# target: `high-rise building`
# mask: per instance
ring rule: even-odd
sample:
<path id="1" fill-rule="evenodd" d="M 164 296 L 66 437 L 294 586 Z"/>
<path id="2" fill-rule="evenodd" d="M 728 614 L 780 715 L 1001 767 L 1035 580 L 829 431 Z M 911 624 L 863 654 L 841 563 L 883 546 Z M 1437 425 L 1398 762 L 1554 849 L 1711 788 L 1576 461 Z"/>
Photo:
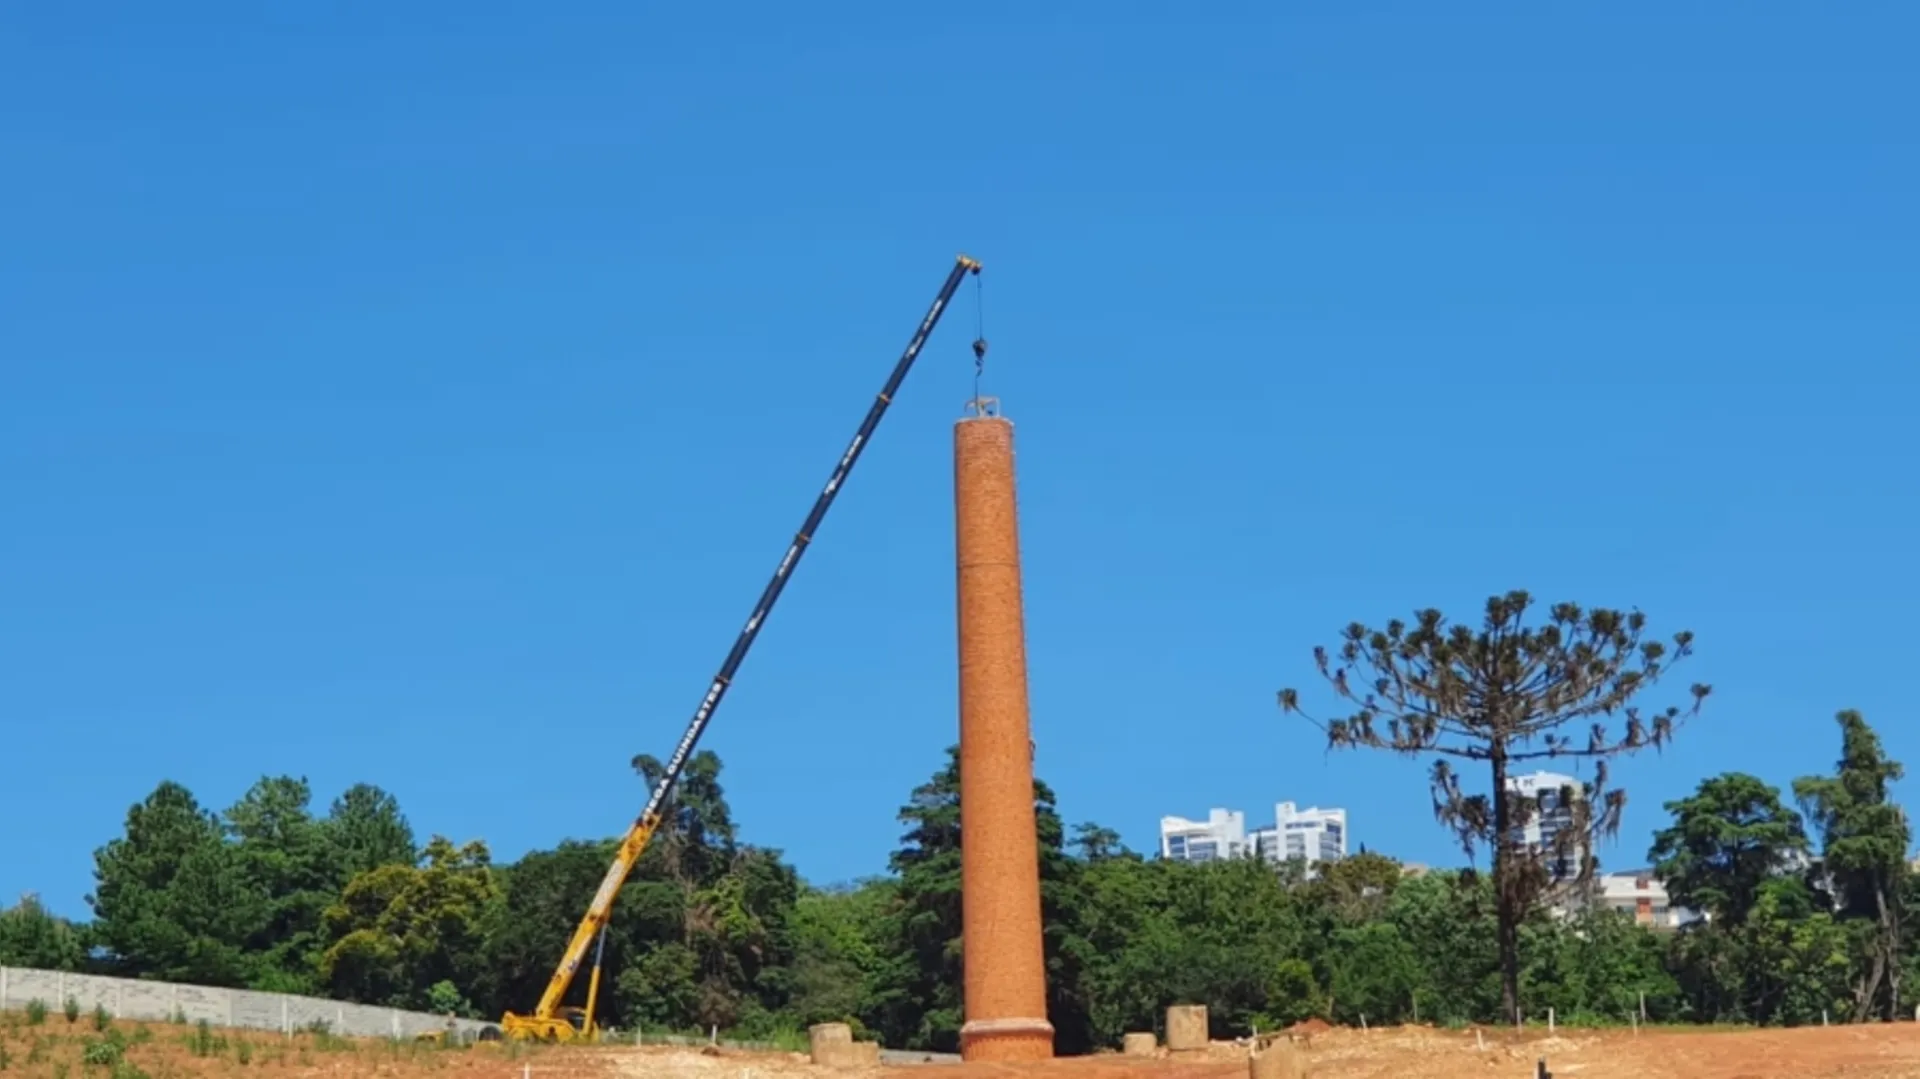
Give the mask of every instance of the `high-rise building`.
<path id="1" fill-rule="evenodd" d="M 1282 802 L 1275 805 L 1275 823 L 1273 827 L 1258 829 L 1250 835 L 1259 857 L 1278 862 L 1300 860 L 1310 865 L 1323 861 L 1334 861 L 1345 857 L 1347 852 L 1347 823 L 1345 809 L 1298 808 L 1293 802 Z"/>
<path id="2" fill-rule="evenodd" d="M 1564 881 L 1578 875 L 1588 852 L 1585 836 L 1572 836 L 1564 850 L 1554 851 L 1557 836 L 1576 826 L 1574 808 L 1585 793 L 1581 781 L 1573 777 L 1545 771 L 1507 777 L 1507 791 L 1532 799 L 1536 806 L 1525 824 L 1512 826 L 1508 842 L 1519 850 L 1546 856 L 1549 875 L 1554 881 Z"/>
<path id="3" fill-rule="evenodd" d="M 1311 864 L 1344 858 L 1347 852 L 1347 823 L 1345 809 L 1300 808 L 1290 801 L 1275 805 L 1275 824 L 1248 831 L 1242 811 L 1215 808 L 1204 821 L 1171 816 L 1161 818 L 1161 855 L 1165 859 L 1200 862 L 1242 856 L 1258 857 L 1274 863 L 1296 860 Z"/>
<path id="4" fill-rule="evenodd" d="M 1217 808 L 1210 810 L 1207 820 L 1199 821 L 1173 816 L 1162 817 L 1160 824 L 1162 857 L 1169 860 L 1204 862 L 1248 854 L 1244 817 L 1244 813 Z"/>

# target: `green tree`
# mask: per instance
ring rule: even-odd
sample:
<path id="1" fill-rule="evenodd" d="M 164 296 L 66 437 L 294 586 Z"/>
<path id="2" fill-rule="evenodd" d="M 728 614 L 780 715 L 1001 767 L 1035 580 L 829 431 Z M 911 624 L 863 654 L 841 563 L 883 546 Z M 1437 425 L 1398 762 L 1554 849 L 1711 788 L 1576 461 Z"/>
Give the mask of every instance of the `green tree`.
<path id="1" fill-rule="evenodd" d="M 786 992 L 780 968 L 792 950 L 787 921 L 800 890 L 798 876 L 773 852 L 742 845 L 720 782 L 721 760 L 705 749 L 688 758 L 651 846 L 652 860 L 681 891 L 681 922 L 676 939 L 662 942 L 639 960 L 650 975 L 626 978 L 618 983 L 624 994 L 650 994 L 652 1001 L 632 1000 L 635 1015 L 657 1023 L 673 1021 L 697 1027 L 746 1025 L 764 1029 L 771 1021 L 771 1009 Z M 666 771 L 659 759 L 643 754 L 633 758 L 633 766 L 651 787 L 657 787 Z M 662 978 L 692 977 L 692 986 L 668 985 Z"/>
<path id="2" fill-rule="evenodd" d="M 898 812 L 907 829 L 889 864 L 899 877 L 887 931 L 892 959 L 876 976 L 865 1025 L 882 1033 L 888 1045 L 956 1052 L 962 1013 L 961 822 L 958 745 L 947 748 L 945 766 L 913 791 L 910 802 Z M 1043 942 L 1049 970 L 1049 1018 L 1056 1028 L 1056 1047 L 1067 1053 L 1085 1042 L 1086 1032 L 1075 987 L 1080 953 L 1074 935 L 1075 866 L 1063 850 L 1064 830 L 1050 788 L 1036 778 L 1034 788 L 1045 935 Z"/>
<path id="3" fill-rule="evenodd" d="M 550 850 L 530 852 L 495 875 L 502 894 L 487 914 L 485 971 L 472 995 L 491 1014 L 531 1012 L 545 991 L 568 942 L 592 900 L 614 856 L 618 840 L 567 840 Z M 640 1022 L 651 1028 L 669 1020 L 677 1029 L 692 1025 L 691 1013 L 637 1008 L 636 994 L 660 994 L 677 999 L 681 989 L 661 983 L 657 977 L 629 977 L 649 949 L 681 939 L 686 913 L 686 892 L 667 875 L 665 853 L 657 846 L 644 853 L 615 902 L 606 928 L 601 993 L 596 1022 Z M 592 954 L 588 955 L 560 1004 L 584 1006 Z"/>
<path id="4" fill-rule="evenodd" d="M 1086 862 L 1096 862 L 1119 857 L 1138 857 L 1122 841 L 1118 833 L 1112 829 L 1092 822 L 1084 822 L 1075 826 L 1072 846 L 1077 857 Z"/>
<path id="5" fill-rule="evenodd" d="M 737 850 L 736 829 L 719 780 L 722 762 L 711 750 L 700 750 L 689 757 L 667 805 L 663 807 L 664 821 L 650 843 L 661 847 L 670 872 L 690 893 L 705 883 L 720 879 Z M 664 763 L 651 755 L 643 754 L 633 757 L 632 766 L 650 788 L 657 787 L 665 773 Z"/>
<path id="6" fill-rule="evenodd" d="M 772 851 L 744 847 L 737 850 L 725 873 L 696 892 L 688 909 L 683 939 L 699 961 L 699 1002 L 693 1018 L 703 1026 L 737 1027 L 755 1032 L 766 1030 L 770 1025 L 770 1005 L 776 1005 L 785 994 L 784 965 L 790 961 L 792 946 L 789 919 L 799 891 L 798 875 Z"/>
<path id="7" fill-rule="evenodd" d="M 1737 927 L 1696 922 L 1671 935 L 1664 964 L 1678 983 L 1679 996 L 1674 1017 L 1695 1022 L 1755 1022 L 1749 1005 L 1747 943 Z M 1762 886 L 1762 897 L 1769 888 L 1787 878 L 1779 878 Z"/>
<path id="8" fill-rule="evenodd" d="M 1845 928 L 1828 913 L 1816 908 L 1811 892 L 1801 880 L 1782 878 L 1766 883 L 1746 923 L 1737 932 L 1743 987 L 1742 1013 L 1761 1024 L 1810 1025 L 1847 1012 L 1857 964 L 1852 959 L 1853 948 Z"/>
<path id="9" fill-rule="evenodd" d="M 477 1012 L 458 987 L 450 981 L 442 980 L 429 987 L 426 997 L 426 1010 L 435 1014 L 477 1018 Z"/>
<path id="10" fill-rule="evenodd" d="M 322 824 L 310 812 L 311 789 L 304 777 L 263 777 L 222 815 L 225 833 L 233 841 L 234 861 L 248 888 L 262 897 L 261 917 L 242 944 L 253 960 L 252 986 L 259 989 L 310 994 L 319 988 L 317 964 L 321 948 L 321 915 L 349 879 L 342 871 Z"/>
<path id="11" fill-rule="evenodd" d="M 1657 832 L 1648 856 L 1675 904 L 1709 912 L 1720 924 L 1742 924 L 1757 900 L 1763 883 L 1791 868 L 1794 856 L 1804 853 L 1810 845 L 1800 816 L 1781 802 L 1779 790 L 1749 774 L 1727 773 L 1701 781 L 1693 796 L 1665 803 L 1673 822 Z"/>
<path id="12" fill-rule="evenodd" d="M 498 895 L 489 853 L 484 843 L 472 842 L 460 847 L 437 835 L 425 847 L 421 866 L 382 866 L 357 876 L 324 914 L 327 947 L 320 960 L 320 971 L 332 991 L 349 999 L 405 1007 L 430 1006 L 435 984 L 445 980 L 460 990 L 477 982 L 484 953 L 482 935 L 486 912 Z"/>
<path id="13" fill-rule="evenodd" d="M 1501 973 L 1501 1015 L 1511 1022 L 1519 1017 L 1519 925 L 1556 875 L 1589 880 L 1593 869 L 1592 855 L 1569 867 L 1571 855 L 1616 832 L 1625 792 L 1607 789 L 1607 758 L 1667 742 L 1683 714 L 1677 706 L 1645 715 L 1634 699 L 1692 651 L 1692 634 L 1676 633 L 1672 648 L 1644 637 L 1644 615 L 1566 603 L 1553 605 L 1544 625 L 1527 625 L 1530 595 L 1518 590 L 1488 599 L 1480 627 L 1448 623 L 1440 610 L 1419 611 L 1412 626 L 1395 618 L 1382 631 L 1351 623 L 1336 654 L 1317 646 L 1315 664 L 1338 696 L 1357 706 L 1348 717 L 1317 723 L 1333 748 L 1365 747 L 1433 759 L 1430 782 L 1437 817 L 1453 831 L 1470 858 L 1479 847 L 1491 847 Z M 1552 758 L 1588 759 L 1595 765 L 1595 779 L 1577 791 L 1554 792 L 1556 800 L 1575 818 L 1548 849 L 1529 850 L 1511 841 L 1537 812 L 1536 800 L 1509 788 L 1511 769 L 1527 761 Z M 1451 762 L 1457 759 L 1488 768 L 1490 794 L 1467 794 Z M 1301 712 L 1298 691 L 1290 688 L 1278 692 L 1283 712 Z M 1687 715 L 1696 712 L 1710 688 L 1696 683 Z M 1560 732 L 1570 724 L 1591 722 L 1584 741 Z M 1603 722 L 1617 715 L 1623 718 L 1617 736 Z"/>
<path id="14" fill-rule="evenodd" d="M 1878 736 L 1858 711 L 1846 710 L 1835 716 L 1842 733 L 1842 753 L 1833 776 L 1809 776 L 1794 780 L 1794 792 L 1819 832 L 1824 873 L 1831 879 L 1834 901 L 1840 918 L 1860 920 L 1872 928 L 1862 933 L 1865 962 L 1855 989 L 1852 1012 L 1857 1021 L 1874 1016 L 1894 1019 L 1902 1001 L 1904 900 L 1911 833 L 1902 808 L 1890 799 L 1889 784 L 1904 775 L 1901 764 L 1886 757 Z"/>
<path id="15" fill-rule="evenodd" d="M 247 985 L 259 964 L 246 948 L 267 918 L 267 896 L 249 879 L 235 849 L 223 841 L 220 823 L 182 786 L 168 780 L 128 812 L 125 834 L 95 852 L 95 891 L 87 898 L 95 914 L 94 931 L 120 972 L 146 977 L 219 986 Z"/>
<path id="16" fill-rule="evenodd" d="M 1334 931 L 1327 954 L 1329 1001 L 1329 1017 L 1342 1023 L 1400 1023 L 1409 1019 L 1421 980 L 1419 958 L 1398 926 L 1388 921 L 1365 920 L 1341 927 Z"/>
<path id="17" fill-rule="evenodd" d="M 1255 1025 L 1267 1029 L 1326 1011 L 1327 996 L 1323 979 L 1309 959 L 1308 939 L 1314 931 L 1300 898 L 1271 863 L 1242 858 L 1202 864 L 1117 857 L 1084 866 L 1076 923 L 1086 958 L 1080 985 L 1092 1045 L 1113 1045 L 1126 1030 L 1159 1029 L 1168 1004 L 1205 1003 L 1215 1036 L 1246 1035 Z"/>
<path id="18" fill-rule="evenodd" d="M 323 824 L 342 883 L 364 872 L 387 865 L 415 865 L 421 856 L 412 829 L 393 795 L 376 786 L 362 783 L 350 787 L 332 802 Z"/>
<path id="19" fill-rule="evenodd" d="M 602 937 L 592 943 L 561 1004 L 583 1006 L 596 953 L 604 965 L 596 1021 L 634 1023 L 645 1029 L 704 1030 L 713 1025 L 759 1034 L 774 1026 L 792 988 L 793 929 L 790 924 L 801 887 L 797 874 L 775 852 L 740 843 L 719 780 L 719 758 L 704 751 L 691 759 L 663 822 L 616 897 Z M 554 850 L 531 852 L 501 873 L 502 897 L 488 916 L 486 973 L 475 997 L 494 1010 L 530 1011 L 545 992 L 569 940 L 587 910 L 616 852 L 618 840 L 566 841 Z M 657 760 L 636 757 L 635 769 L 655 784 L 662 773 Z"/>
<path id="20" fill-rule="evenodd" d="M 1491 884 L 1483 874 L 1468 872 L 1436 872 L 1402 881 L 1394 890 L 1384 917 L 1398 928 L 1419 962 L 1420 969 L 1411 1009 L 1426 1021 L 1458 1022 L 1496 1019 L 1501 1013 L 1502 984 L 1498 948 L 1495 939 L 1495 903 Z"/>
<path id="21" fill-rule="evenodd" d="M 863 1030 L 862 1016 L 868 1013 L 874 986 L 889 960 L 886 917 L 895 900 L 895 882 L 884 878 L 841 889 L 805 889 L 797 900 L 792 921 L 794 956 L 790 973 L 788 1013 L 797 1027 L 822 1022 L 848 1022 Z"/>
<path id="22" fill-rule="evenodd" d="M 1093 1044 L 1111 1046 L 1127 1031 L 1159 1029 L 1159 1010 L 1169 1003 L 1168 990 L 1155 980 L 1178 959 L 1180 925 L 1170 908 L 1171 878 L 1183 865 L 1134 857 L 1090 861 L 1081 875 L 1080 937 L 1090 956 L 1081 984 Z"/>
<path id="23" fill-rule="evenodd" d="M 1403 879 L 1402 863 L 1377 853 L 1363 851 L 1345 858 L 1321 864 L 1316 875 L 1301 885 L 1304 900 L 1311 906 L 1326 913 L 1342 924 L 1351 925 L 1364 923 L 1380 918 L 1388 907 L 1394 892 Z"/>
<path id="24" fill-rule="evenodd" d="M 899 878 L 888 926 L 890 962 L 879 974 L 866 1025 L 880 1032 L 887 1045 L 955 1052 L 963 1018 L 961 940 L 961 828 L 957 745 L 947 749 L 948 764 L 915 790 L 897 817 L 907 828 L 899 848 L 890 856 L 889 867 Z"/>
<path id="25" fill-rule="evenodd" d="M 84 929 L 47 911 L 36 895 L 28 892 L 13 907 L 0 911 L 0 965 L 49 970 L 77 971 L 84 967 L 87 957 L 87 935 Z"/>
<path id="26" fill-rule="evenodd" d="M 1535 1008 L 1552 1007 L 1569 1022 L 1617 1022 L 1637 1012 L 1644 1000 L 1650 1017 L 1670 1015 L 1680 990 L 1665 964 L 1665 947 L 1656 934 L 1623 913 L 1597 908 L 1580 911 L 1569 919 L 1535 918 L 1522 931 L 1528 942 L 1529 961 L 1524 968 L 1528 997 Z"/>

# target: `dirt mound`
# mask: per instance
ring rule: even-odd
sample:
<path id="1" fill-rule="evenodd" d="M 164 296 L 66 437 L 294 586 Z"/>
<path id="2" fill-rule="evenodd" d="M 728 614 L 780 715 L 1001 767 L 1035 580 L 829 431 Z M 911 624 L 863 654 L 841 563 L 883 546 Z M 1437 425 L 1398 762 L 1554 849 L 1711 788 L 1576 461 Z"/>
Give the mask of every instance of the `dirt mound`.
<path id="1" fill-rule="evenodd" d="M 1333 1029 L 1333 1025 L 1318 1017 L 1312 1017 L 1294 1024 L 1286 1030 L 1289 1034 L 1313 1036 Z"/>

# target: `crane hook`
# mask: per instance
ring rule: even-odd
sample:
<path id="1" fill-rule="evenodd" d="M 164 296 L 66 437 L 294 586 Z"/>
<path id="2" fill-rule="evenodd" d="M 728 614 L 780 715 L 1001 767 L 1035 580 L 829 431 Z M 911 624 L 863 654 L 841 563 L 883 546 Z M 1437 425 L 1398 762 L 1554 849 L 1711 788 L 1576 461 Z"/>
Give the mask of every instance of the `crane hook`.
<path id="1" fill-rule="evenodd" d="M 984 296 L 982 284 L 976 268 L 975 284 L 976 288 L 976 337 L 972 343 L 972 350 L 976 359 L 976 369 L 974 383 L 974 394 L 976 399 L 980 399 L 980 384 L 984 374 L 984 361 L 989 346 L 984 336 Z"/>

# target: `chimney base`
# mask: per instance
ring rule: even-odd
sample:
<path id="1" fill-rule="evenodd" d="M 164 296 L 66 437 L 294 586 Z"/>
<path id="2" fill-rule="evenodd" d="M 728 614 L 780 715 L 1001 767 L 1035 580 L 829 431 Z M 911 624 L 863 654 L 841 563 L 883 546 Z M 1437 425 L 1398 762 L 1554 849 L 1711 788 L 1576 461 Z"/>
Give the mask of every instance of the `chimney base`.
<path id="1" fill-rule="evenodd" d="M 963 1025 L 960 1035 L 962 1061 L 1031 1061 L 1052 1059 L 1054 1027 L 1045 1019 L 1002 1018 L 970 1021 Z"/>

